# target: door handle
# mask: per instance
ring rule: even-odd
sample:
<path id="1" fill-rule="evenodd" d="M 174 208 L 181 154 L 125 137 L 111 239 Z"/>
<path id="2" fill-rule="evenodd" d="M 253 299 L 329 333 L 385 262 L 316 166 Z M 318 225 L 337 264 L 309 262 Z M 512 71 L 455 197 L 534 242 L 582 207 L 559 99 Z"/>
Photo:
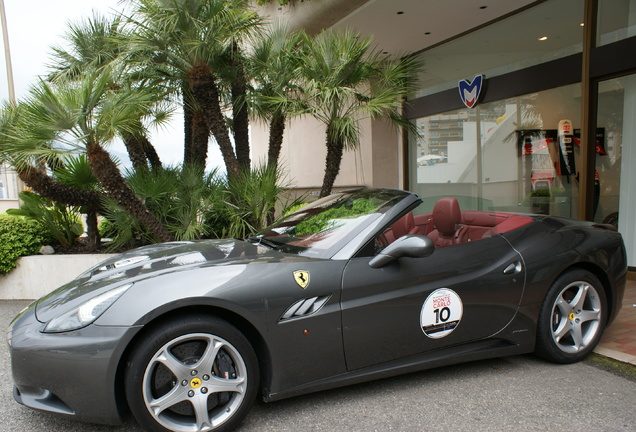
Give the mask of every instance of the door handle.
<path id="1" fill-rule="evenodd" d="M 520 261 L 516 261 L 512 263 L 511 263 L 503 270 L 503 274 L 508 275 L 517 273 L 521 272 L 522 268 L 521 262 Z"/>

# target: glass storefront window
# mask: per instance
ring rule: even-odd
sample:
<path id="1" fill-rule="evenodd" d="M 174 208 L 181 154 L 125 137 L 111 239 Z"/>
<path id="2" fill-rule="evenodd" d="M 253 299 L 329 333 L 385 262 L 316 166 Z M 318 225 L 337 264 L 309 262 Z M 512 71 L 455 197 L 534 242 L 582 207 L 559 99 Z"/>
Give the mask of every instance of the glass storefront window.
<path id="1" fill-rule="evenodd" d="M 636 0 L 600 0 L 598 8 L 598 27 L 597 36 L 598 34 L 597 46 L 605 45 L 631 37 L 636 36 Z"/>
<path id="2" fill-rule="evenodd" d="M 432 202 L 439 196 L 456 196 L 465 209 L 485 209 L 541 213 L 572 217 L 576 216 L 578 201 L 577 167 L 580 152 L 576 144 L 576 129 L 580 127 L 580 83 L 518 97 L 414 120 L 421 136 L 410 141 L 410 189 Z M 568 157 L 557 134 L 560 120 L 569 120 L 574 128 Z"/>
<path id="3" fill-rule="evenodd" d="M 584 2 L 579 0 L 550 0 L 505 19 L 444 44 L 421 53 L 420 57 L 424 64 L 424 70 L 420 83 L 422 90 L 412 97 L 419 97 L 429 95 L 455 87 L 460 79 L 472 78 L 476 70 L 490 78 L 577 53 L 582 52 L 583 26 L 582 28 Z"/>
<path id="4" fill-rule="evenodd" d="M 5 200 L 9 199 L 13 200 L 17 199 L 17 195 L 16 178 L 15 173 L 11 170 L 6 168 L 8 167 L 3 164 L 0 164 L 0 200 Z"/>
<path id="5" fill-rule="evenodd" d="M 605 131 L 605 140 L 602 144 L 597 141 L 596 162 L 598 197 L 594 221 L 615 224 L 623 236 L 627 247 L 630 266 L 636 266 L 636 226 L 633 221 L 636 217 L 636 162 L 636 124 L 633 120 L 636 116 L 636 74 L 601 82 L 599 86 L 597 127 Z"/>

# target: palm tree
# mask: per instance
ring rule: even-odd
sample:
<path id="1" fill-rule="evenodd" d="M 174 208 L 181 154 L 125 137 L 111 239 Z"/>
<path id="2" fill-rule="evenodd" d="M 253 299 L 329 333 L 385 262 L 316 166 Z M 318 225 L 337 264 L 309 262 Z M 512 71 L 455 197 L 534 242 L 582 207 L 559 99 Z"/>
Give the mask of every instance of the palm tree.
<path id="1" fill-rule="evenodd" d="M 92 17 L 76 23 L 71 23 L 65 36 L 66 46 L 53 46 L 52 62 L 48 65 L 50 72 L 47 79 L 52 82 L 71 81 L 80 81 L 84 78 L 87 71 L 96 70 L 108 66 L 127 70 L 128 74 L 121 74 L 122 79 L 135 79 L 133 71 L 128 71 L 128 65 L 122 61 L 122 54 L 127 47 L 126 36 L 120 17 L 106 18 L 95 13 Z M 125 145 L 133 166 L 137 169 L 147 168 L 149 163 L 153 169 L 159 169 L 162 165 L 158 154 L 148 139 L 140 120 L 136 127 L 124 133 L 121 137 Z"/>
<path id="2" fill-rule="evenodd" d="M 272 28 L 264 37 L 258 39 L 253 47 L 253 51 L 249 62 L 254 83 L 254 88 L 252 94 L 252 104 L 255 115 L 269 123 L 269 139 L 267 163 L 273 170 L 277 170 L 286 122 L 289 117 L 298 115 L 304 112 L 305 108 L 302 102 L 302 89 L 300 85 L 300 52 L 303 48 L 302 43 L 305 36 L 302 32 L 292 32 L 284 24 Z"/>
<path id="3" fill-rule="evenodd" d="M 305 95 L 311 115 L 326 125 L 326 141 L 327 151 L 325 173 L 320 196 L 325 196 L 330 193 L 339 171 L 344 150 L 355 148 L 358 144 L 360 136 L 359 122 L 365 115 L 371 118 L 388 117 L 395 125 L 410 128 L 410 123 L 403 118 L 401 111 L 403 98 L 414 89 L 420 63 L 413 57 L 406 57 L 394 60 L 371 48 L 372 38 L 364 38 L 352 31 L 339 32 L 325 31 L 312 39 L 306 38 L 306 49 L 302 57 L 302 67 Z"/>
<path id="4" fill-rule="evenodd" d="M 42 82 L 31 90 L 30 96 L 14 118 L 24 131 L 14 128 L 12 134 L 4 137 L 5 151 L 12 159 L 12 163 L 18 171 L 33 175 L 37 170 L 29 169 L 41 162 L 58 161 L 61 155 L 80 152 L 85 153 L 91 169 L 106 194 L 137 218 L 161 241 L 169 241 L 173 236 L 146 207 L 128 186 L 116 164 L 104 147 L 119 134 L 137 131 L 139 118 L 149 112 L 152 105 L 156 103 L 157 97 L 152 88 L 120 87 L 121 78 L 109 66 L 86 74 L 84 80 L 77 82 L 62 82 L 55 84 Z"/>
<path id="5" fill-rule="evenodd" d="M 249 1 L 243 0 L 134 0 L 135 13 L 129 20 L 134 29 L 130 42 L 129 59 L 135 61 L 148 77 L 163 81 L 183 98 L 185 135 L 184 164 L 195 163 L 205 167 L 208 139 L 211 132 L 220 148 L 229 175 L 237 175 L 241 168 L 250 166 L 249 155 L 248 128 L 246 97 L 248 79 L 244 69 L 243 43 L 260 23 L 260 19 L 248 6 Z M 229 122 L 225 116 L 228 111 L 234 114 Z M 227 101 L 224 96 L 226 88 L 230 95 Z M 231 137 L 233 130 L 234 145 Z"/>
<path id="6" fill-rule="evenodd" d="M 93 247 L 97 247 L 99 240 L 96 229 L 96 219 L 91 216 L 101 210 L 101 194 L 93 188 L 85 187 L 79 187 L 75 184 L 63 181 L 56 177 L 49 176 L 43 166 L 43 162 L 48 160 L 51 165 L 58 166 L 62 164 L 51 147 L 56 135 L 52 131 L 41 128 L 31 121 L 32 117 L 25 104 L 6 104 L 0 112 L 0 161 L 5 162 L 13 166 L 20 179 L 43 197 L 61 204 L 72 206 L 80 206 L 87 210 L 88 243 Z M 40 156 L 47 153 L 49 158 Z"/>

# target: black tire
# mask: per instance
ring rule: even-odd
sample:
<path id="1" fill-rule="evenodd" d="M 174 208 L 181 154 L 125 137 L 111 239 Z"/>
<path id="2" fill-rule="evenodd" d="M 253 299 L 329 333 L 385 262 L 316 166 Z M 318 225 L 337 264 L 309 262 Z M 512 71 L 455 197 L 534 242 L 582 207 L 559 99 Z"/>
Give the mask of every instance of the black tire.
<path id="1" fill-rule="evenodd" d="M 606 295 L 603 287 L 599 280 L 591 273 L 581 269 L 567 271 L 553 283 L 546 296 L 540 310 L 537 327 L 537 335 L 536 354 L 548 360 L 559 363 L 573 363 L 581 360 L 594 350 L 600 339 L 605 327 L 607 311 Z"/>
<path id="2" fill-rule="evenodd" d="M 228 322 L 213 316 L 197 314 L 177 318 L 150 330 L 136 345 L 127 363 L 125 374 L 125 391 L 129 406 L 136 420 L 145 430 L 155 432 L 181 432 L 195 430 L 222 432 L 231 431 L 244 419 L 254 402 L 259 385 L 259 369 L 255 353 L 245 336 Z"/>

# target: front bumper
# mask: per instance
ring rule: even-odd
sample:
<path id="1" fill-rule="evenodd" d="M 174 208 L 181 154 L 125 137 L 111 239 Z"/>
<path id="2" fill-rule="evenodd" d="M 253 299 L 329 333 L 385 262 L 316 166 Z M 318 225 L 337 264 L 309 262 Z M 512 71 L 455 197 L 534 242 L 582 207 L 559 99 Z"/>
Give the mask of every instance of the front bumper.
<path id="1" fill-rule="evenodd" d="M 113 424 L 122 423 L 117 401 L 117 381 L 119 364 L 125 348 L 139 328 L 135 327 L 117 327 L 90 325 L 80 330 L 53 334 L 41 332 L 45 325 L 35 319 L 35 308 L 33 304 L 11 324 L 8 330 L 8 338 L 14 384 L 14 397 L 17 402 L 35 409 L 74 416 L 79 420 L 96 423 Z"/>

